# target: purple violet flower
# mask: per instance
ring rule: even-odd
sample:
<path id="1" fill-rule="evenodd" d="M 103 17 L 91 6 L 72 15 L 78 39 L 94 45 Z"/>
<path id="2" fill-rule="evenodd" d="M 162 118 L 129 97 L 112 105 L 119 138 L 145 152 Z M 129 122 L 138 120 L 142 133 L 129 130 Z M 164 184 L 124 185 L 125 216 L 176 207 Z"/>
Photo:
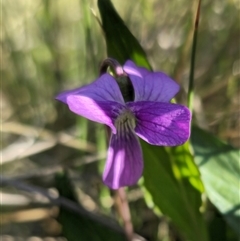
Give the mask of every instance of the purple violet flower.
<path id="1" fill-rule="evenodd" d="M 134 92 L 134 101 L 125 102 L 119 86 L 114 77 L 107 73 L 103 74 L 93 82 L 89 84 L 79 88 L 61 93 L 55 98 L 61 101 L 68 105 L 69 109 L 73 112 L 90 120 L 110 126 L 112 132 L 108 152 L 103 178 L 104 183 L 112 189 L 117 189 L 124 186 L 129 186 L 134 184 L 138 181 L 142 174 L 143 168 L 143 159 L 142 152 L 138 137 L 153 145 L 166 146 L 174 146 L 181 145 L 188 140 L 190 133 L 190 126 L 191 114 L 187 107 L 177 104 L 170 103 L 170 101 L 176 94 L 179 90 L 179 85 L 164 73 L 160 72 L 151 72 L 144 68 L 136 66 L 132 61 L 128 60 L 123 66 L 123 70 L 130 80 L 132 84 Z"/>

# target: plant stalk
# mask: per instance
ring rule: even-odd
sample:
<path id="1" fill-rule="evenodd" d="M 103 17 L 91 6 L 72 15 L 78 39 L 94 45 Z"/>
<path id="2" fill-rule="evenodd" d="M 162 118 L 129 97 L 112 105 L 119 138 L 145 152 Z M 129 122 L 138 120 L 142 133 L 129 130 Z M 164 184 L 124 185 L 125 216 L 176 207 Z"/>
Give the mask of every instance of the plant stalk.
<path id="1" fill-rule="evenodd" d="M 123 226 L 125 231 L 125 233 L 129 241 L 132 241 L 134 236 L 134 235 L 133 225 L 131 219 L 131 215 L 129 206 L 125 189 L 123 188 L 124 187 L 120 188 L 115 191 L 115 204 L 116 204 L 119 215 L 121 218 L 123 222 Z"/>

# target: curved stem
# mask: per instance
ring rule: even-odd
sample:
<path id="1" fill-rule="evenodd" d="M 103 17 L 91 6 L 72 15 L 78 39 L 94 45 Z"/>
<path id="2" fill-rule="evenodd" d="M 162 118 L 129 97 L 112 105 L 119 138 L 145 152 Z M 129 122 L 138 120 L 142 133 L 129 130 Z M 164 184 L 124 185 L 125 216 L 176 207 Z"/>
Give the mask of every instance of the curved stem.
<path id="1" fill-rule="evenodd" d="M 134 91 L 133 86 L 128 76 L 124 71 L 122 66 L 120 65 L 118 61 L 112 58 L 106 58 L 102 63 L 100 67 L 100 76 L 106 73 L 107 73 L 108 67 L 110 67 L 114 70 L 115 74 L 115 76 L 114 77 L 118 85 L 123 96 L 125 102 L 132 101 L 134 100 Z"/>
<path id="2" fill-rule="evenodd" d="M 107 72 L 108 67 L 112 67 L 115 72 L 116 75 L 119 76 L 124 76 L 126 75 L 124 71 L 123 70 L 122 66 L 120 65 L 118 61 L 112 58 L 109 58 L 105 59 L 102 63 L 100 67 L 100 76 L 105 73 Z"/>

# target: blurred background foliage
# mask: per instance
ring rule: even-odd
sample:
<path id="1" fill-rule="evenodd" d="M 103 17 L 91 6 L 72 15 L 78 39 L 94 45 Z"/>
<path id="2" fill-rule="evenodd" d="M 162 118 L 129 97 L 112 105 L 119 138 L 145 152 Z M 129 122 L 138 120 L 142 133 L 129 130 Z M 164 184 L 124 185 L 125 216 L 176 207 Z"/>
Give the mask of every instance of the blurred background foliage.
<path id="1" fill-rule="evenodd" d="M 56 172 L 65 176 L 63 170 L 67 170 L 67 175 L 73 186 L 73 192 L 83 207 L 91 213 L 109 215 L 116 218 L 116 214 L 113 208 L 113 200 L 108 189 L 102 185 L 101 176 L 105 158 L 106 143 L 104 127 L 76 116 L 66 107 L 54 100 L 54 96 L 60 91 L 80 86 L 93 80 L 98 76 L 98 69 L 103 59 L 107 57 L 104 36 L 98 21 L 101 21 L 96 0 L 78 0 L 37 0 L 33 1 L 19 0 L 2 2 L 1 69 L 1 121 L 2 125 L 1 142 L 2 151 L 1 174 L 8 180 L 8 185 L 1 188 L 1 240 L 51 241 L 64 239 L 61 217 L 65 215 L 38 193 L 37 187 L 42 187 L 41 191 L 57 197 Z M 202 2 L 196 57 L 195 76 L 194 122 L 236 148 L 240 147 L 239 132 L 240 128 L 239 115 L 240 91 L 239 86 L 240 66 L 239 43 L 239 14 L 240 6 L 237 0 L 207 0 Z M 143 47 L 154 70 L 162 70 L 175 79 L 183 87 L 176 99 L 181 103 L 186 104 L 186 96 L 189 74 L 192 34 L 197 2 L 184 0 L 172 1 L 149 0 L 131 1 L 122 1 L 112 0 L 113 4 L 128 27 Z M 145 203 L 142 192 L 137 186 L 130 189 L 128 193 L 135 231 L 150 240 L 171 241 L 182 240 L 173 225 L 163 216 L 158 216 Z M 221 235 L 212 239 L 218 241 L 237 240 L 236 234 L 227 226 L 214 206 L 207 201 L 208 210 L 205 214 L 211 230 L 217 229 Z"/>

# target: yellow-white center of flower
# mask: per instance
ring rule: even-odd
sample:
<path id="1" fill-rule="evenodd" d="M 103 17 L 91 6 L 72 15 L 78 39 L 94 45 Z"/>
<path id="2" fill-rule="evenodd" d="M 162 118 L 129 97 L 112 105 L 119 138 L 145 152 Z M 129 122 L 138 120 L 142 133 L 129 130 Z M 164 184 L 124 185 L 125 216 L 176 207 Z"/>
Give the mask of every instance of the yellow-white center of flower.
<path id="1" fill-rule="evenodd" d="M 129 131 L 133 131 L 136 125 L 136 123 L 135 116 L 128 110 L 126 110 L 120 114 L 115 121 L 115 123 L 114 123 L 117 130 L 117 132 L 124 133 L 128 133 Z"/>

